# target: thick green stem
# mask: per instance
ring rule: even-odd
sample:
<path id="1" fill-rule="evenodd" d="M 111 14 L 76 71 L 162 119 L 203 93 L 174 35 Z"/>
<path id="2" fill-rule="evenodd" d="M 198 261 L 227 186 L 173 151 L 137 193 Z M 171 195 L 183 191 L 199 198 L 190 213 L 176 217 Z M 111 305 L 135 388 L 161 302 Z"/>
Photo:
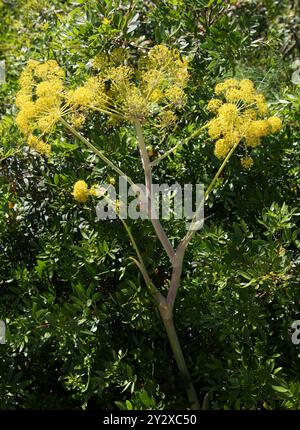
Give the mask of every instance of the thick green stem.
<path id="1" fill-rule="evenodd" d="M 197 394 L 192 381 L 190 375 L 188 368 L 186 364 L 180 343 L 177 334 L 174 324 L 173 317 L 166 303 L 160 305 L 159 309 L 167 334 L 178 368 L 180 372 L 189 401 L 193 410 L 200 410 L 200 405 Z"/>
<path id="2" fill-rule="evenodd" d="M 180 283 L 182 274 L 183 264 L 184 257 L 186 248 L 184 246 L 180 245 L 179 245 L 176 250 L 174 258 L 173 257 L 172 272 L 170 286 L 167 296 L 167 301 L 170 311 L 173 312 L 173 309 L 175 300 Z"/>
<path id="3" fill-rule="evenodd" d="M 149 209 L 150 217 L 157 235 L 161 242 L 171 261 L 173 269 L 171 282 L 171 286 L 167 300 L 152 283 L 134 239 L 129 228 L 125 222 L 121 220 L 130 238 L 132 244 L 137 254 L 138 260 L 132 259 L 140 270 L 158 308 L 163 321 L 170 344 L 179 370 L 183 380 L 191 408 L 195 410 L 200 409 L 200 404 L 187 367 L 176 331 L 174 324 L 172 311 L 181 276 L 184 253 L 185 248 L 177 248 L 177 256 L 170 243 L 168 238 L 159 221 L 156 217 L 152 217 L 152 180 L 151 167 L 144 140 L 141 127 L 139 122 L 135 122 L 135 126 L 145 173 L 147 195 L 149 202 Z M 133 186 L 133 181 L 129 178 L 99 150 L 79 133 L 72 126 L 62 119 L 61 120 L 62 124 L 97 155 L 109 166 L 121 176 L 125 176 L 128 182 Z"/>
<path id="4" fill-rule="evenodd" d="M 174 250 L 159 220 L 154 208 L 152 200 L 152 171 L 150 162 L 144 139 L 143 133 L 141 125 L 139 121 L 134 122 L 140 152 L 141 158 L 143 165 L 145 177 L 146 191 L 147 203 L 147 207 L 150 220 L 153 226 L 157 236 L 166 252 L 171 262 L 174 256 Z"/>
<path id="5" fill-rule="evenodd" d="M 152 205 L 152 170 L 145 143 L 142 128 L 140 122 L 135 120 L 135 127 L 142 160 L 145 176 L 148 204 L 148 209 L 151 220 L 156 233 L 169 257 L 172 264 L 172 270 L 171 287 L 167 299 L 164 296 L 155 294 L 155 299 L 159 301 L 158 306 L 175 358 L 178 367 L 184 383 L 188 398 L 190 402 L 192 409 L 200 409 L 199 401 L 195 390 L 186 364 L 173 321 L 173 315 L 172 310 L 181 276 L 183 259 L 185 250 L 183 247 L 178 249 L 177 255 L 170 243 L 168 238 L 159 221 L 154 213 Z M 140 267 L 146 282 L 147 278 L 144 267 Z"/>

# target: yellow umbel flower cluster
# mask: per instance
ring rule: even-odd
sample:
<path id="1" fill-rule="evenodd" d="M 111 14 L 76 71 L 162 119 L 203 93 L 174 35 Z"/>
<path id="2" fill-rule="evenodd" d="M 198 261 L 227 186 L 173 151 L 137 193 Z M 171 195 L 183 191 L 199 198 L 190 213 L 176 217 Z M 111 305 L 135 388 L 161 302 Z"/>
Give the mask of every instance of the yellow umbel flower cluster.
<path id="1" fill-rule="evenodd" d="M 118 49 L 114 50 L 110 55 L 103 54 L 93 61 L 93 67 L 98 70 L 96 75 L 88 78 L 82 85 L 74 89 L 68 90 L 64 87 L 64 71 L 60 68 L 55 60 L 50 60 L 43 63 L 33 60 L 29 60 L 20 77 L 20 89 L 16 98 L 16 106 L 20 109 L 15 122 L 26 137 L 31 139 L 29 145 L 44 154 L 50 154 L 42 142 L 33 144 L 33 138 L 41 138 L 52 131 L 54 126 L 64 115 L 68 115 L 68 122 L 75 127 L 80 127 L 84 124 L 87 112 L 92 109 L 111 116 L 111 122 L 116 124 L 126 120 L 133 121 L 137 119 L 143 122 L 153 117 L 156 121 L 157 126 L 163 129 L 173 126 L 177 119 L 174 111 L 182 107 L 186 101 L 184 91 L 189 77 L 186 59 L 182 59 L 177 52 L 162 45 L 158 45 L 149 50 L 148 56 L 142 58 L 136 67 L 130 64 L 127 51 Z"/>
<path id="2" fill-rule="evenodd" d="M 182 107 L 186 101 L 184 90 L 187 84 L 189 77 L 187 59 L 181 59 L 179 55 L 173 50 L 168 49 L 166 46 L 158 45 L 151 49 L 144 63 L 141 68 L 141 78 L 142 82 L 141 89 L 148 101 L 166 103 L 168 102 L 175 107 Z"/>
<path id="3" fill-rule="evenodd" d="M 61 116 L 61 103 L 63 96 L 63 85 L 64 71 L 60 68 L 55 60 L 50 60 L 44 63 L 33 60 L 29 60 L 19 79 L 20 89 L 16 98 L 16 105 L 20 110 L 15 121 L 21 132 L 25 134 L 28 139 L 28 145 L 44 155 L 49 155 L 51 148 L 37 137 L 49 132 Z"/>
<path id="4" fill-rule="evenodd" d="M 46 143 L 41 139 L 31 134 L 32 135 L 29 135 L 27 143 L 29 144 L 27 145 L 43 155 L 48 156 L 50 155 L 51 151 L 51 145 Z"/>
<path id="5" fill-rule="evenodd" d="M 249 156 L 248 156 L 241 158 L 241 164 L 244 169 L 249 170 L 251 169 L 254 163 L 253 158 Z"/>
<path id="6" fill-rule="evenodd" d="M 157 45 L 150 50 L 147 56 L 141 59 L 137 68 L 129 66 L 128 56 L 119 51 L 109 57 L 104 55 L 97 57 L 92 65 L 100 71 L 96 76 L 88 79 L 81 87 L 69 92 L 67 99 L 70 104 L 78 108 L 88 108 L 101 111 L 123 119 L 133 121 L 137 119 L 143 121 L 151 116 L 155 116 L 165 110 L 173 113 L 172 121 L 157 122 L 164 127 L 174 122 L 174 110 L 182 107 L 186 101 L 184 91 L 189 77 L 186 59 L 181 59 L 178 53 L 162 45 Z M 167 117 L 171 119 L 170 112 Z M 126 64 L 120 64 L 121 60 Z"/>
<path id="7" fill-rule="evenodd" d="M 104 79 L 99 76 L 95 76 L 97 77 L 92 77 L 87 80 L 84 85 L 74 90 L 69 91 L 66 98 L 68 102 L 72 105 L 84 107 L 94 109 L 100 108 L 100 109 L 105 107 L 107 103 L 107 97 L 105 93 L 105 86 Z"/>
<path id="8" fill-rule="evenodd" d="M 74 196 L 75 200 L 81 203 L 85 203 L 90 195 L 95 196 L 97 196 L 97 187 L 98 186 L 94 185 L 89 189 L 89 188 L 87 184 L 84 180 L 78 180 L 74 185 L 72 195 Z"/>
<path id="9" fill-rule="evenodd" d="M 207 125 L 209 136 L 215 140 L 215 148 L 214 152 L 217 158 L 221 159 L 226 157 L 230 150 L 242 141 L 246 147 L 254 148 L 260 144 L 262 138 L 272 133 L 277 132 L 282 128 L 282 120 L 278 117 L 266 117 L 268 110 L 266 101 L 263 94 L 257 92 L 252 81 L 248 79 L 239 80 L 232 78 L 216 85 L 215 90 L 216 98 L 211 99 L 208 104 L 207 109 L 215 115 L 213 119 L 209 121 Z M 243 164 L 245 168 L 249 168 L 253 167 L 247 156 Z"/>

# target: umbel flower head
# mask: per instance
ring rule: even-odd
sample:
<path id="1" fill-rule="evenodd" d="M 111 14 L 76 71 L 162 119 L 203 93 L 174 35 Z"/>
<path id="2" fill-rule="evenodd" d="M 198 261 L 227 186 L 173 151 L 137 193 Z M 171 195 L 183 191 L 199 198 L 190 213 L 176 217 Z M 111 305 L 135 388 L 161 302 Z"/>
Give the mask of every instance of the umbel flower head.
<path id="1" fill-rule="evenodd" d="M 137 119 L 143 122 L 151 117 L 157 117 L 163 127 L 174 124 L 174 111 L 182 107 L 186 101 L 184 92 L 189 76 L 187 68 L 187 60 L 181 58 L 177 52 L 162 45 L 158 45 L 149 50 L 148 56 L 142 58 L 136 67 L 129 65 L 128 56 L 118 50 L 113 51 L 110 57 L 104 55 L 95 59 L 94 65 L 99 71 L 97 75 L 90 78 L 81 86 L 67 94 L 68 103 L 72 106 L 82 110 L 89 109 L 107 113 L 118 119 L 133 121 Z M 159 117 L 163 112 L 167 112 L 164 121 Z"/>
<path id="2" fill-rule="evenodd" d="M 254 163 L 253 158 L 249 156 L 246 156 L 241 159 L 241 164 L 244 169 L 249 170 L 251 169 Z"/>
<path id="3" fill-rule="evenodd" d="M 210 100 L 206 108 L 216 116 L 207 123 L 209 136 L 215 141 L 215 147 L 214 152 L 217 158 L 221 159 L 226 157 L 230 149 L 242 142 L 247 147 L 254 148 L 261 144 L 262 138 L 272 133 L 277 132 L 282 128 L 282 120 L 278 117 L 268 117 L 268 107 L 264 95 L 256 91 L 254 84 L 251 80 L 247 79 L 238 80 L 236 79 L 228 79 L 223 82 L 216 85 L 215 90 L 216 97 Z M 242 166 L 248 169 L 252 167 L 253 161 L 251 157 L 245 157 L 242 161 Z"/>
<path id="4" fill-rule="evenodd" d="M 90 189 L 87 184 L 84 180 L 78 180 L 74 185 L 72 195 L 73 195 L 75 200 L 81 203 L 85 203 L 88 200 L 89 196 L 97 196 L 97 185 L 93 185 Z"/>
<path id="5" fill-rule="evenodd" d="M 49 155 L 51 148 L 43 142 L 42 137 L 52 132 L 56 123 L 64 116 L 68 114 L 68 121 L 75 127 L 80 127 L 84 124 L 87 112 L 93 110 L 110 115 L 111 122 L 139 120 L 143 122 L 152 118 L 157 119 L 157 126 L 164 129 L 173 126 L 177 120 L 175 112 L 185 104 L 186 98 L 184 92 L 189 76 L 187 68 L 187 60 L 181 58 L 177 52 L 162 45 L 158 45 L 149 50 L 148 56 L 142 58 L 137 66 L 129 65 L 128 55 L 119 49 L 113 50 L 110 56 L 102 55 L 95 61 L 95 65 L 98 70 L 97 74 L 88 78 L 81 86 L 70 90 L 64 87 L 64 73 L 55 60 L 50 60 L 43 63 L 33 60 L 29 60 L 19 79 L 20 88 L 16 98 L 16 106 L 20 109 L 16 119 L 20 131 L 27 137 L 29 146 L 45 155 Z"/>
<path id="6" fill-rule="evenodd" d="M 38 152 L 46 156 L 49 156 L 51 152 L 51 145 L 46 143 L 41 139 L 31 134 L 32 135 L 29 135 L 27 143 L 28 143 L 28 146 L 34 149 Z"/>
<path id="7" fill-rule="evenodd" d="M 49 155 L 51 150 L 50 145 L 43 142 L 41 137 L 52 130 L 53 126 L 57 122 L 61 115 L 61 105 L 63 97 L 63 85 L 64 71 L 60 68 L 55 60 L 50 60 L 44 63 L 33 60 L 29 60 L 20 77 L 20 88 L 16 98 L 16 105 L 20 110 L 16 118 L 16 122 L 21 132 L 26 135 L 28 145 L 44 155 Z"/>

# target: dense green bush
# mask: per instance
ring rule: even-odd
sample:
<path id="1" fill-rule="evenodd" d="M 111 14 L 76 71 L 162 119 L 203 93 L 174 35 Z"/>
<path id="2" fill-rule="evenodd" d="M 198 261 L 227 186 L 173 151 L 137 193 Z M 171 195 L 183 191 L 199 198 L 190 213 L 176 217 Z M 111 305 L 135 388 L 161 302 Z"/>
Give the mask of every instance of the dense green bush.
<path id="1" fill-rule="evenodd" d="M 206 106 L 216 82 L 232 76 L 252 78 L 272 102 L 271 113 L 279 112 L 284 124 L 281 133 L 266 138 L 265 144 L 254 150 L 254 167 L 249 171 L 241 169 L 239 159 L 243 153 L 231 159 L 208 201 L 205 226 L 196 236 L 188 249 L 184 265 L 184 278 L 176 302 L 176 324 L 195 387 L 204 406 L 211 409 L 300 409 L 299 348 L 291 342 L 292 322 L 300 318 L 299 221 L 300 152 L 299 147 L 299 87 L 291 81 L 293 61 L 299 56 L 297 1 L 188 1 L 174 0 L 152 1 L 47 1 L 0 0 L 0 59 L 6 60 L 6 83 L 0 87 L 0 319 L 6 320 L 7 343 L 0 346 L 0 409 L 45 409 L 164 409 L 189 408 L 175 363 L 157 311 L 140 275 L 130 258 L 133 252 L 120 221 L 96 221 L 95 201 L 82 205 L 75 202 L 71 193 L 75 181 L 83 179 L 90 183 L 107 181 L 114 174 L 92 152 L 79 146 L 69 134 L 53 137 L 51 158 L 45 158 L 27 147 L 15 124 L 17 80 L 28 59 L 45 60 L 54 59 L 66 69 L 69 86 L 79 85 L 91 72 L 91 59 L 115 48 L 125 48 L 134 62 L 154 44 L 165 44 L 190 57 L 191 79 L 187 90 L 188 100 L 173 137 L 174 144 L 210 118 Z M 154 182 L 209 183 L 220 162 L 213 156 L 213 147 L 205 132 L 159 164 Z M 140 183 L 143 179 L 132 131 L 124 126 L 116 127 L 102 116 L 94 114 L 84 126 L 85 135 Z M 142 221 L 130 225 L 153 279 L 166 290 L 170 264 L 155 238 L 150 222 Z M 168 148 L 166 135 L 147 135 L 155 152 Z M 179 224 L 176 233 L 166 221 L 165 226 L 175 243 L 182 235 L 183 227 Z"/>

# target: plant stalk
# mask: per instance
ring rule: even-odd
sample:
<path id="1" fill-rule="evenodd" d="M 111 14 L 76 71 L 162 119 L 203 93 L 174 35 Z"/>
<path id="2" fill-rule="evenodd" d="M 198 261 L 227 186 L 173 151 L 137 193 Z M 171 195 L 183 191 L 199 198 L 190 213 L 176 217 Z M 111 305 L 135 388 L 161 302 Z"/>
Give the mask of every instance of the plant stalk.
<path id="1" fill-rule="evenodd" d="M 135 128 L 142 161 L 145 175 L 146 192 L 147 202 L 147 208 L 150 219 L 155 231 L 157 236 L 166 252 L 171 262 L 172 262 L 174 255 L 174 250 L 159 220 L 152 204 L 152 170 L 146 146 L 141 125 L 139 121 L 135 121 Z"/>
<path id="2" fill-rule="evenodd" d="M 169 241 L 167 236 L 155 214 L 152 205 L 152 168 L 147 151 L 142 129 L 141 125 L 139 121 L 135 121 L 135 126 L 139 148 L 144 170 L 147 195 L 147 205 L 149 214 L 155 231 L 170 259 L 172 266 L 172 274 L 170 287 L 167 299 L 162 295 L 154 297 L 159 299 L 158 308 L 165 327 L 168 338 L 179 370 L 182 377 L 190 404 L 192 409 L 200 409 L 199 401 L 188 370 L 174 324 L 173 315 L 172 311 L 182 272 L 182 268 L 185 248 L 180 246 L 175 252 Z M 142 271 L 145 269 L 141 266 Z M 145 272 L 143 274 L 145 280 Z"/>
<path id="3" fill-rule="evenodd" d="M 200 405 L 197 394 L 190 376 L 190 374 L 187 366 L 185 360 L 179 340 L 177 334 L 172 314 L 166 302 L 160 305 L 159 308 L 160 314 L 163 321 L 168 338 L 179 370 L 182 378 L 187 395 L 189 401 L 191 405 L 191 409 L 196 410 L 201 410 Z"/>

